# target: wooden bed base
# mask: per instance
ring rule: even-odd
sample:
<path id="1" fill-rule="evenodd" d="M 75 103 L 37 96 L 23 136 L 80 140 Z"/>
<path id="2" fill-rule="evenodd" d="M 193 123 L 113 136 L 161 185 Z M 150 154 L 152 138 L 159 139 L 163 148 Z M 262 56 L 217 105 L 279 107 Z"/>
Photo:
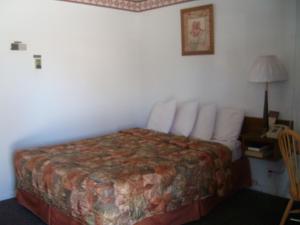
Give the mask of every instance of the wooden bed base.
<path id="1" fill-rule="evenodd" d="M 193 221 L 197 220 L 204 216 L 212 210 L 218 204 L 238 190 L 245 187 L 249 187 L 251 184 L 251 179 L 250 168 L 248 159 L 243 157 L 243 158 L 236 161 L 232 163 L 232 179 L 233 187 L 232 191 L 223 197 L 211 196 L 188 205 L 174 211 L 170 212 L 160 215 L 156 215 L 145 219 L 134 225 L 179 225 L 187 223 Z M 54 207 L 49 205 L 39 198 L 28 192 L 18 189 L 17 192 L 17 199 L 19 203 L 28 209 L 43 220 L 46 224 L 51 225 L 83 225 L 82 223 L 71 216 L 66 214 L 62 212 L 58 209 Z"/>

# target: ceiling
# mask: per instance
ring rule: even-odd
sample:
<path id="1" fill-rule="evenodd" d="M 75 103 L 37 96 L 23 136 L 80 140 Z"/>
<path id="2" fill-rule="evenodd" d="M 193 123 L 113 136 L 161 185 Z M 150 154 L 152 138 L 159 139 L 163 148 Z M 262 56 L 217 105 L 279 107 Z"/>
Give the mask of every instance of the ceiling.
<path id="1" fill-rule="evenodd" d="M 63 1 L 78 3 L 87 4 L 96 6 L 113 8 L 123 10 L 131 11 L 135 12 L 139 12 L 153 9 L 163 7 L 170 5 L 177 4 L 190 1 L 194 1 L 192 0 L 60 0 Z"/>

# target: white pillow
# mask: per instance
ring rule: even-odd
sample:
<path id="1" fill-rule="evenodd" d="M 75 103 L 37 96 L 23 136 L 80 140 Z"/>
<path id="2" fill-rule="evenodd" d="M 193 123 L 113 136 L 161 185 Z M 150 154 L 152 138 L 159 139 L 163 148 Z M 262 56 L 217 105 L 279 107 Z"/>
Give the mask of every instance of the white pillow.
<path id="1" fill-rule="evenodd" d="M 201 106 L 199 111 L 197 120 L 191 135 L 191 137 L 204 140 L 209 140 L 212 138 L 215 126 L 216 115 L 217 113 L 217 108 L 215 104 L 208 104 L 208 105 Z"/>
<path id="2" fill-rule="evenodd" d="M 243 111 L 239 109 L 229 108 L 226 107 L 219 110 L 217 114 L 216 125 L 214 135 L 214 139 L 218 140 L 229 141 L 237 140 L 240 134 L 241 129 L 244 118 L 244 113 Z"/>
<path id="3" fill-rule="evenodd" d="M 151 112 L 151 113 L 150 117 L 148 121 L 147 128 L 153 130 L 165 133 L 169 132 L 172 125 L 176 109 L 176 101 L 174 100 L 169 100 L 171 101 L 163 102 L 159 102 L 155 104 Z"/>
<path id="4" fill-rule="evenodd" d="M 181 104 L 177 107 L 174 122 L 172 127 L 171 132 L 172 133 L 176 135 L 189 136 L 193 128 L 196 119 L 198 108 L 198 102 L 186 102 Z"/>

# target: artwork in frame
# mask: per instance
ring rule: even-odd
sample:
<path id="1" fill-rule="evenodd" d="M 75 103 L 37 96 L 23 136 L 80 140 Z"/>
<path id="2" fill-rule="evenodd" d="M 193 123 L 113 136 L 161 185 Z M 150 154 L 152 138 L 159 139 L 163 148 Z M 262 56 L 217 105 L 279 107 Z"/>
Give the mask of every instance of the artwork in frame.
<path id="1" fill-rule="evenodd" d="M 182 55 L 195 55 L 210 54 L 214 54 L 214 17 L 213 13 L 214 13 L 213 5 L 211 4 L 209 5 L 205 5 L 191 8 L 183 9 L 181 11 L 181 24 L 182 46 Z"/>

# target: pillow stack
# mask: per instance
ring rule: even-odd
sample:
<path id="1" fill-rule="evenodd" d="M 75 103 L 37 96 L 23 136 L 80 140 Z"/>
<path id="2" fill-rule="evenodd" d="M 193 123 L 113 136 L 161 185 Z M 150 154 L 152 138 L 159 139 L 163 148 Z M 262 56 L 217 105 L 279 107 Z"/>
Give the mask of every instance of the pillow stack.
<path id="1" fill-rule="evenodd" d="M 241 129 L 244 117 L 244 113 L 242 110 L 233 108 L 225 107 L 218 109 L 215 104 L 208 104 L 198 107 L 198 102 L 192 101 L 181 103 L 176 107 L 176 100 L 171 100 L 169 101 L 156 103 L 153 108 L 146 128 L 165 133 L 171 132 L 172 134 L 204 140 L 225 141 L 234 141 L 238 139 Z"/>

